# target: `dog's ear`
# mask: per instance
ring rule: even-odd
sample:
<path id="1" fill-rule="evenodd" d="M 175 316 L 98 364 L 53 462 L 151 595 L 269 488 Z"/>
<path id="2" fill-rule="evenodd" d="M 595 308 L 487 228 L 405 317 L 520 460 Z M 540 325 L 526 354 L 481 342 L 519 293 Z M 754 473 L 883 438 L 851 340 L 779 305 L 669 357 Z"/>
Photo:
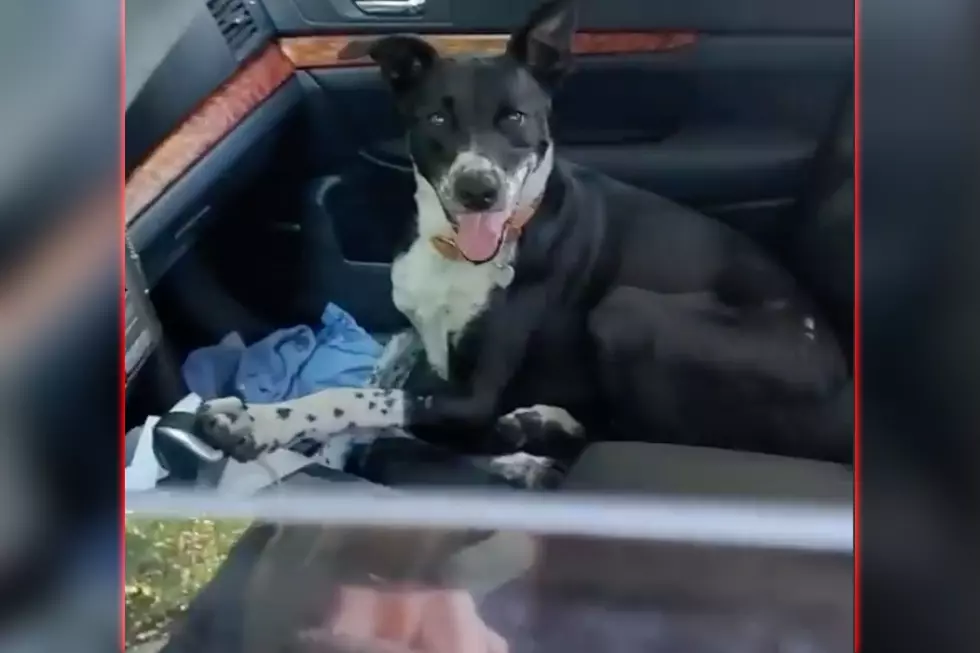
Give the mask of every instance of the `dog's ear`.
<path id="1" fill-rule="evenodd" d="M 572 47 L 576 24 L 575 0 L 545 0 L 531 15 L 526 24 L 513 34 L 508 43 L 507 52 L 534 75 L 537 80 L 547 87 L 554 87 L 572 67 Z"/>
<path id="2" fill-rule="evenodd" d="M 383 76 L 397 95 L 401 94 L 415 86 L 419 81 L 431 68 L 439 56 L 436 50 L 428 43 L 419 37 L 410 35 L 394 35 L 377 39 L 371 43 L 367 53 L 380 67 Z"/>

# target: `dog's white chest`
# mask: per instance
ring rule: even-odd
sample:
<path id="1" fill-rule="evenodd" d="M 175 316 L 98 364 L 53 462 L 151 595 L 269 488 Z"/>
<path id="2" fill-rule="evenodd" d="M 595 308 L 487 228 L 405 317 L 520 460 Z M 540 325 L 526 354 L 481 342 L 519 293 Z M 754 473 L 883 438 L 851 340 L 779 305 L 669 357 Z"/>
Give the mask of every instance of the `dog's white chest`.
<path id="1" fill-rule="evenodd" d="M 397 259 L 392 267 L 393 303 L 409 320 L 420 335 L 429 363 L 441 377 L 448 378 L 449 349 L 468 324 L 486 308 L 492 289 L 508 286 L 514 275 L 509 261 L 497 261 L 476 265 L 463 261 L 448 260 L 438 253 L 425 238 L 418 238 L 404 255 Z"/>

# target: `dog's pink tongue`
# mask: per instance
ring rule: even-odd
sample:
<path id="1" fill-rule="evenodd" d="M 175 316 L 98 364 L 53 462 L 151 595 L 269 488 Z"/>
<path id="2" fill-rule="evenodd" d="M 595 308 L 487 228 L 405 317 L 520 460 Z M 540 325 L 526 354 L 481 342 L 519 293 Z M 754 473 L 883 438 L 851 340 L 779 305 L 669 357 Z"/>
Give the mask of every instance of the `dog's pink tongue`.
<path id="1" fill-rule="evenodd" d="M 488 212 L 484 213 L 468 213 L 457 216 L 458 228 L 455 241 L 457 247 L 466 259 L 475 263 L 482 263 L 492 258 L 496 253 L 503 238 L 508 216 L 507 212 Z"/>

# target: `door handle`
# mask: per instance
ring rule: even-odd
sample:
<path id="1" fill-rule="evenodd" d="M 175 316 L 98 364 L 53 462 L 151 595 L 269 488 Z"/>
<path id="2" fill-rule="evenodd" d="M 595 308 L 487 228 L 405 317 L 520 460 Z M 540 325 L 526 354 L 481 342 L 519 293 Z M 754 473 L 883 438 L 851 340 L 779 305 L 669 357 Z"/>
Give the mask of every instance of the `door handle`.
<path id="1" fill-rule="evenodd" d="M 416 16 L 422 14 L 425 8 L 426 0 L 354 0 L 355 6 L 366 14 L 372 15 L 393 16 Z"/>

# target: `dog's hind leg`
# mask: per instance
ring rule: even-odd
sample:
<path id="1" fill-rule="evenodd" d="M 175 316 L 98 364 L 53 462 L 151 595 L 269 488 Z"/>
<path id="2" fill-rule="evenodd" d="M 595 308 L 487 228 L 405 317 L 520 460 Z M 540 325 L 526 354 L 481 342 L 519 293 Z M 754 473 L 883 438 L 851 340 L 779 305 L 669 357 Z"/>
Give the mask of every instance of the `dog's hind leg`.
<path id="1" fill-rule="evenodd" d="M 794 311 L 785 303 L 742 310 L 726 305 L 710 293 L 664 294 L 626 287 L 613 290 L 589 316 L 589 329 L 595 341 L 604 398 L 615 420 L 615 438 L 730 448 L 842 461 L 851 459 L 853 415 L 846 410 L 847 374 L 841 353 L 833 338 L 814 325 L 813 318 Z"/>
<path id="2" fill-rule="evenodd" d="M 586 443 L 585 428 L 564 408 L 546 405 L 536 405 L 529 407 L 516 409 L 496 420 L 495 435 L 502 442 L 509 442 L 517 450 L 531 454 L 563 459 L 573 457 L 579 453 Z"/>

